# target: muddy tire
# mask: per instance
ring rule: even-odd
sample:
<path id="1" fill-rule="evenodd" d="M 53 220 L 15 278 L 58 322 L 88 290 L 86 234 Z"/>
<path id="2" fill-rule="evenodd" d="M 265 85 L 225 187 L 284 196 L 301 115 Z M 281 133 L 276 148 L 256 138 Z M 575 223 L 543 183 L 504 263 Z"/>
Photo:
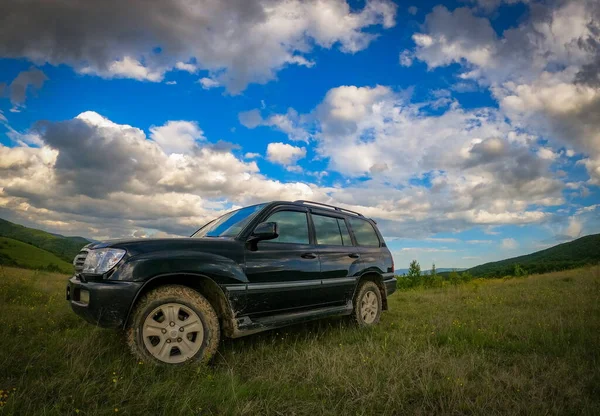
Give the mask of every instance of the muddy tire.
<path id="1" fill-rule="evenodd" d="M 133 354 L 139 359 L 145 362 L 163 364 L 182 364 L 188 362 L 206 362 L 215 354 L 218 348 L 220 339 L 220 329 L 218 317 L 210 303 L 198 292 L 188 287 L 177 285 L 169 285 L 157 288 L 144 295 L 136 304 L 126 331 L 127 342 Z"/>
<path id="2" fill-rule="evenodd" d="M 377 285 L 371 281 L 365 281 L 360 284 L 355 296 L 352 318 L 358 326 L 371 326 L 375 325 L 379 322 L 382 311 L 382 298 L 381 293 Z"/>

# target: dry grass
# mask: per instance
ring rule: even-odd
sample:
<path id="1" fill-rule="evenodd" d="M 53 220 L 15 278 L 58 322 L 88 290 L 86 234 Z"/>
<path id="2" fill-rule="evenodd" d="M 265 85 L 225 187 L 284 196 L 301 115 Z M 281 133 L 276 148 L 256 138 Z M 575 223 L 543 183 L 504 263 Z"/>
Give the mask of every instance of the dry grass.
<path id="1" fill-rule="evenodd" d="M 337 318 L 223 342 L 219 354 L 210 367 L 188 366 L 173 369 L 157 368 L 133 360 L 118 333 L 89 326 L 73 314 L 64 300 L 65 275 L 6 268 L 0 271 L 0 390 L 10 391 L 0 408 L 0 414 L 33 415 L 184 414 L 353 414 L 479 414 L 484 415 L 507 414 L 600 414 L 600 271 L 598 267 L 510 280 L 476 281 L 462 286 L 396 293 L 390 300 L 390 311 L 384 314 L 379 327 L 362 331 Z"/>

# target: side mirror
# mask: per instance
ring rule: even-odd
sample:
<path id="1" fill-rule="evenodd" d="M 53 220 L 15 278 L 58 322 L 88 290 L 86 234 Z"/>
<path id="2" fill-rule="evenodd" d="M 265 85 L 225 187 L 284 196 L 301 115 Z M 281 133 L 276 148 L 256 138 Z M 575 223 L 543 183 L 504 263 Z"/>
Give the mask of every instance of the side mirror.
<path id="1" fill-rule="evenodd" d="M 250 239 L 257 242 L 264 240 L 270 240 L 278 237 L 278 226 L 276 222 L 264 222 L 258 224 L 255 228 L 252 234 Z"/>

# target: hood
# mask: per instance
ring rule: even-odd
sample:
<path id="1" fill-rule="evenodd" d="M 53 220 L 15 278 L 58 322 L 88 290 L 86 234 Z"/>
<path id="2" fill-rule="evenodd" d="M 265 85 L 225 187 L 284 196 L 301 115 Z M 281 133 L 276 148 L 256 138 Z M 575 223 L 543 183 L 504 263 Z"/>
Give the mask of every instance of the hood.
<path id="1" fill-rule="evenodd" d="M 131 256 L 146 253 L 161 251 L 171 251 L 175 252 L 186 251 L 197 251 L 217 253 L 230 249 L 233 246 L 241 246 L 243 243 L 232 238 L 218 237 L 209 237 L 199 238 L 183 237 L 180 238 L 123 239 L 110 240 L 94 243 L 90 243 L 84 247 L 88 249 L 115 248 L 125 249 Z"/>

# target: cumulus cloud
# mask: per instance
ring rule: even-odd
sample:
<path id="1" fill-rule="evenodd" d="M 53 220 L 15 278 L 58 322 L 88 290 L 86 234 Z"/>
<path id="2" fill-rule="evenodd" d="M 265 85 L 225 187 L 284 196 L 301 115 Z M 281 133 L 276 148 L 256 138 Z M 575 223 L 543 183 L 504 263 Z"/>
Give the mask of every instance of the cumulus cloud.
<path id="1" fill-rule="evenodd" d="M 217 75 L 215 81 L 226 86 L 231 93 L 241 92 L 249 82 L 265 83 L 274 78 L 277 71 L 288 65 L 313 66 L 313 62 L 306 57 L 314 45 L 323 48 L 337 48 L 346 54 L 363 50 L 377 37 L 376 28 L 391 28 L 395 23 L 396 6 L 390 0 L 368 0 L 362 9 L 352 9 L 344 0 L 270 0 L 252 1 L 230 0 L 206 0 L 192 3 L 182 0 L 155 1 L 133 0 L 125 3 L 114 0 L 80 3 L 55 0 L 7 0 L 0 3 L 0 57 L 25 58 L 37 63 L 66 64 L 81 72 L 108 78 L 122 77 L 155 82 L 162 80 L 166 72 L 175 68 L 191 72 L 206 70 Z"/>
<path id="2" fill-rule="evenodd" d="M 454 103 L 441 115 L 431 115 L 424 110 L 424 104 L 409 103 L 405 95 L 384 86 L 367 87 L 341 86 L 330 90 L 312 114 L 316 130 L 313 137 L 318 155 L 328 162 L 328 170 L 341 173 L 350 182 L 329 192 L 329 202 L 343 204 L 377 218 L 386 235 L 425 235 L 441 231 L 458 230 L 475 225 L 527 224 L 548 221 L 551 215 L 536 207 L 553 206 L 564 203 L 562 192 L 564 184 L 554 177 L 550 168 L 553 163 L 535 143 L 534 139 L 515 130 L 497 109 L 464 110 Z M 246 124 L 260 123 L 258 111 L 241 116 Z M 352 178 L 361 178 L 356 185 L 352 184 Z"/>
<path id="3" fill-rule="evenodd" d="M 334 169 L 350 177 L 368 173 L 372 178 L 331 187 L 301 182 L 282 182 L 264 177 L 253 159 L 258 156 L 248 152 L 243 159 L 235 156 L 229 143 L 208 141 L 197 124 L 187 121 L 172 121 L 151 128 L 149 137 L 139 128 L 114 122 L 94 112 L 86 112 L 71 120 L 39 123 L 29 134 L 37 136 L 35 148 L 22 139 L 20 146 L 11 148 L 0 146 L 0 210 L 11 213 L 13 220 L 41 225 L 60 232 L 85 235 L 94 238 L 130 236 L 137 230 L 187 235 L 211 218 L 237 206 L 275 199 L 310 199 L 340 205 L 377 219 L 385 236 L 424 237 L 443 231 L 460 231 L 476 226 L 541 223 L 552 217 L 539 207 L 562 203 L 561 184 L 547 175 L 549 161 L 538 157 L 536 151 L 527 152 L 519 140 L 510 141 L 510 128 L 487 112 L 472 114 L 459 109 L 450 109 L 443 119 L 419 113 L 419 109 L 404 104 L 401 97 L 385 87 L 353 88 L 346 91 L 332 91 L 317 110 L 319 133 L 315 138 L 319 151 L 331 162 L 328 170 L 311 174 L 318 180 Z M 298 173 L 302 168 L 294 163 L 306 156 L 306 148 L 283 143 L 270 143 L 266 158 Z M 370 161 L 357 172 L 354 167 L 364 156 Z M 356 144 L 369 147 L 371 153 L 353 148 Z M 423 184 L 418 183 L 419 178 L 428 178 Z M 339 103 L 331 97 L 344 98 Z"/>
<path id="4" fill-rule="evenodd" d="M 215 88 L 220 86 L 219 82 L 211 78 L 205 77 L 203 77 L 198 81 L 202 86 L 203 89 L 210 89 Z"/>
<path id="5" fill-rule="evenodd" d="M 167 153 L 177 153 L 184 154 L 189 153 L 196 147 L 196 142 L 204 140 L 203 132 L 195 122 L 183 121 L 169 121 L 164 125 L 158 127 L 154 126 L 150 128 L 150 137 Z"/>
<path id="6" fill-rule="evenodd" d="M 445 6 L 437 6 L 426 18 L 422 31 L 412 36 L 415 43 L 414 55 L 432 68 L 457 63 L 463 68 L 459 78 L 488 87 L 514 126 L 532 134 L 548 138 L 557 147 L 564 146 L 589 156 L 586 164 L 592 185 L 600 180 L 594 167 L 600 160 L 600 118 L 595 116 L 600 110 L 600 85 L 595 81 L 600 41 L 600 8 L 595 1 L 576 1 L 572 0 L 531 5 L 529 18 L 516 27 L 505 30 L 501 35 L 496 34 L 487 17 L 477 15 L 469 8 L 459 8 L 450 12 Z M 483 8 L 496 7 L 501 1 L 478 1 Z M 540 156 L 552 156 L 542 149 Z"/>
<path id="7" fill-rule="evenodd" d="M 0 145 L 0 210 L 10 212 L 14 220 L 39 224 L 55 230 L 98 238 L 129 236 L 136 230 L 143 229 L 181 235 L 188 235 L 209 219 L 236 206 L 273 199 L 324 199 L 325 191 L 313 185 L 296 182 L 284 183 L 263 177 L 254 161 L 244 162 L 225 147 L 209 143 L 202 137 L 200 128 L 194 123 L 183 121 L 171 121 L 162 126 L 152 127 L 149 139 L 142 130 L 132 126 L 117 124 L 94 112 L 86 112 L 71 120 L 39 123 L 36 128 L 42 144 L 38 147 L 21 146 L 11 148 Z"/>
<path id="8" fill-rule="evenodd" d="M 276 142 L 274 143 L 269 143 L 267 150 L 267 159 L 272 162 L 286 166 L 292 165 L 298 161 L 306 156 L 306 148 L 293 146 L 285 143 Z"/>

